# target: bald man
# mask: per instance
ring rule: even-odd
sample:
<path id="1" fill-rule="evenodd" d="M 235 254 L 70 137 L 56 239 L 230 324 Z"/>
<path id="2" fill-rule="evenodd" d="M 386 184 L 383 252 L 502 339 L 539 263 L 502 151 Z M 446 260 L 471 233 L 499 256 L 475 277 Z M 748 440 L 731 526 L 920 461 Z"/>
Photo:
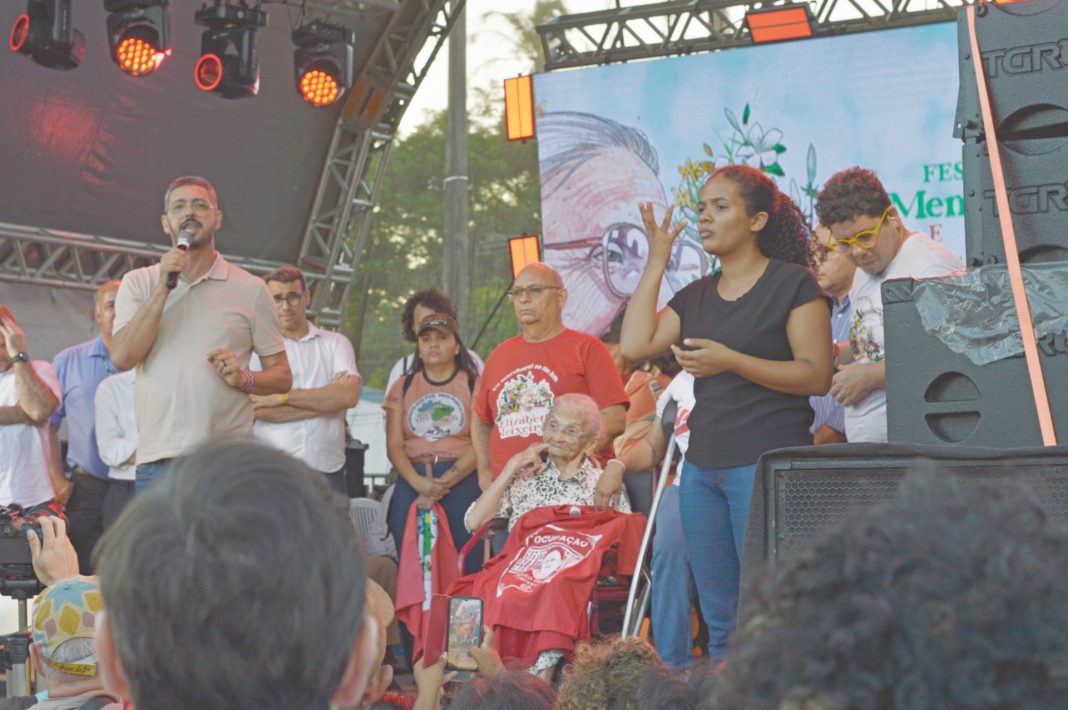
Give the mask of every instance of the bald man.
<path id="1" fill-rule="evenodd" d="M 606 347 L 593 336 L 564 327 L 562 314 L 568 295 L 559 273 L 546 264 L 536 263 L 523 268 L 508 292 L 520 326 L 520 334 L 501 343 L 487 359 L 476 401 L 472 433 L 478 464 L 479 483 L 484 491 L 512 456 L 541 438 L 543 422 L 556 397 L 568 393 L 589 394 L 601 408 L 604 428 L 599 443 L 603 446 L 624 431 L 628 400 L 621 377 Z"/>

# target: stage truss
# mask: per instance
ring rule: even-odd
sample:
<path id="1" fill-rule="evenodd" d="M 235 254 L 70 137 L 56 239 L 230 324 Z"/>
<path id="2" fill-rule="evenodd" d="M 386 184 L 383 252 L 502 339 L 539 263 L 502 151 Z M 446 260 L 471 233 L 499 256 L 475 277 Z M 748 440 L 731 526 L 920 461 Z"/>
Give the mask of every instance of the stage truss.
<path id="1" fill-rule="evenodd" d="M 744 20 L 745 11 L 772 7 L 783 3 L 740 3 L 727 0 L 688 0 L 624 7 L 555 18 L 538 27 L 548 71 L 687 54 L 752 45 Z M 954 20 L 958 9 L 972 3 L 967 0 L 818 0 L 809 4 L 817 21 L 816 36 L 825 36 L 909 26 Z"/>

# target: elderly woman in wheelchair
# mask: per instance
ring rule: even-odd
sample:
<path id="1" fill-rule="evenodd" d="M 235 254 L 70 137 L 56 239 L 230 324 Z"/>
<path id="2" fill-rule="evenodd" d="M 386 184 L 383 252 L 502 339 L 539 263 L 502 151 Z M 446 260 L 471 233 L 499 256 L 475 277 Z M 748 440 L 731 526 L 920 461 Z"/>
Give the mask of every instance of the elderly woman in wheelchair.
<path id="1" fill-rule="evenodd" d="M 522 516 L 538 509 L 557 506 L 593 506 L 596 489 L 602 470 L 592 458 L 601 430 L 601 412 L 595 401 L 587 395 L 566 394 L 557 398 L 543 424 L 543 442 L 532 445 L 511 458 L 491 485 L 469 508 L 465 516 L 465 527 L 474 533 L 491 521 L 502 519 L 507 521 L 507 528 L 510 532 Z M 540 652 L 530 671 L 551 677 L 552 671 L 564 654 L 565 649 L 551 649 Z M 631 513 L 630 503 L 624 490 L 611 500 L 611 507 L 618 512 Z M 543 571 L 539 568 L 530 571 L 536 579 Z M 542 564 L 552 564 L 551 551 Z"/>

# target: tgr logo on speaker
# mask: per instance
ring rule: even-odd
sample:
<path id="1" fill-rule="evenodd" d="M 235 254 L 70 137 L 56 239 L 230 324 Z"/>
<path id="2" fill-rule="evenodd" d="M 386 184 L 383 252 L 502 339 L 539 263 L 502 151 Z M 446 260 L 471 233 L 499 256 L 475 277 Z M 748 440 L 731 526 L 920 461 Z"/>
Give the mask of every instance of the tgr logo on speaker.
<path id="1" fill-rule="evenodd" d="M 997 78 L 1000 74 L 1015 75 L 1038 73 L 1047 69 L 1058 70 L 1068 67 L 1068 37 L 1055 42 L 1046 42 L 1012 48 L 991 50 L 981 53 L 988 78 Z"/>

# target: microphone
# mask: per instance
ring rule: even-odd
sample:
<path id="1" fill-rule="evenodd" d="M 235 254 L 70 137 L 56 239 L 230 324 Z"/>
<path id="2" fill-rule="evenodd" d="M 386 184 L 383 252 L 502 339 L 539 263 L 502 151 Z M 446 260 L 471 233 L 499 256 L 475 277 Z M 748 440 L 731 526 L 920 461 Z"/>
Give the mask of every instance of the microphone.
<path id="1" fill-rule="evenodd" d="M 176 247 L 186 253 L 191 243 L 191 232 L 187 230 L 183 230 L 179 235 L 177 239 Z M 179 274 L 179 272 L 172 272 L 168 274 L 166 284 L 168 289 L 172 290 L 176 288 Z"/>

